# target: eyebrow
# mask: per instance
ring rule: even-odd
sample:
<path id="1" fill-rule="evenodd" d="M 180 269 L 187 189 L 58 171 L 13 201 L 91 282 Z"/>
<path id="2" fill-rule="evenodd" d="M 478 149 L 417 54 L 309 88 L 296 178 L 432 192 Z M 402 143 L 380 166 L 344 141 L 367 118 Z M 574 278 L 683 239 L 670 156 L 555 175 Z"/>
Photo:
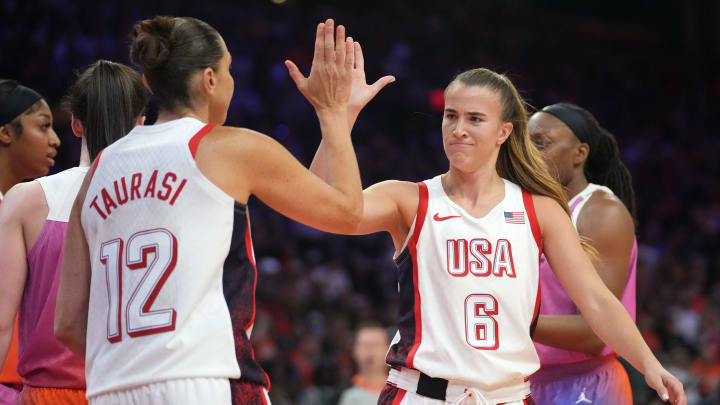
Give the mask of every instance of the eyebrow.
<path id="1" fill-rule="evenodd" d="M 37 115 L 44 117 L 49 118 L 47 119 L 52 119 L 52 117 L 48 114 L 44 113 L 40 113 Z"/>
<path id="2" fill-rule="evenodd" d="M 465 114 L 472 116 L 476 116 L 487 117 L 487 114 L 480 112 L 469 112 Z M 458 112 L 454 109 L 450 108 L 445 108 L 445 112 L 457 113 Z"/>

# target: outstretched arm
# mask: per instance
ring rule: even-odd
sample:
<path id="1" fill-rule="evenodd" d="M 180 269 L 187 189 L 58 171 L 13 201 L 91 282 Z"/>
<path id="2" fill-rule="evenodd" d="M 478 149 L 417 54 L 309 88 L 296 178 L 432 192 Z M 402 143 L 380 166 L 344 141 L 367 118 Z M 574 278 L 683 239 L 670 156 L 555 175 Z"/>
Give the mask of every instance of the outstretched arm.
<path id="1" fill-rule="evenodd" d="M 91 269 L 88 245 L 81 222 L 81 214 L 93 170 L 89 170 L 75 200 L 70 216 L 65 241 L 63 261 L 56 304 L 54 326 L 55 337 L 76 354 L 84 358 L 85 354 Z"/>
<path id="2" fill-rule="evenodd" d="M 628 275 L 630 259 L 634 242 L 634 226 L 632 218 L 622 202 L 602 193 L 595 193 L 586 204 L 578 220 L 578 233 L 588 238 L 589 242 L 598 252 L 598 256 L 593 261 L 594 267 L 603 282 L 618 299 L 622 298 Z M 592 356 L 600 355 L 606 344 L 594 333 L 582 315 L 540 315 L 534 337 L 537 342 L 564 349 L 582 352 Z"/>
<path id="3" fill-rule="evenodd" d="M 671 400 L 673 404 L 685 405 L 687 401 L 681 382 L 665 370 L 660 364 L 644 341 L 637 328 L 627 312 L 617 299 L 606 287 L 593 267 L 588 257 L 581 248 L 578 235 L 564 210 L 553 200 L 547 197 L 533 196 L 543 237 L 543 243 L 545 255 L 562 285 L 578 307 L 594 332 L 599 336 L 644 375 L 647 383 L 654 389 L 663 400 Z"/>
<path id="4" fill-rule="evenodd" d="M 22 224 L 22 217 L 27 211 L 28 202 L 25 196 L 28 184 L 18 184 L 7 193 L 0 208 L 0 276 L 2 280 L 0 284 L 0 366 L 4 364 L 12 339 L 15 321 L 22 296 L 27 276 L 26 248 Z"/>

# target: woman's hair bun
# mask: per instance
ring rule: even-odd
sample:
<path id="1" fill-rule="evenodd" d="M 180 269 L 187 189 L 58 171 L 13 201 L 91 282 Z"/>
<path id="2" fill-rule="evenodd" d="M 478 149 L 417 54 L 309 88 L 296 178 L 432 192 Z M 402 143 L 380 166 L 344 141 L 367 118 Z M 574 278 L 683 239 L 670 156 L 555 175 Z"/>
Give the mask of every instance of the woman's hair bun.
<path id="1" fill-rule="evenodd" d="M 152 19 L 143 20 L 139 22 L 134 26 L 130 36 L 132 41 L 130 57 L 133 62 L 139 66 L 144 71 L 151 70 L 158 66 L 162 65 L 168 58 L 171 51 L 174 46 L 173 34 L 176 18 L 163 16 L 157 16 Z"/>

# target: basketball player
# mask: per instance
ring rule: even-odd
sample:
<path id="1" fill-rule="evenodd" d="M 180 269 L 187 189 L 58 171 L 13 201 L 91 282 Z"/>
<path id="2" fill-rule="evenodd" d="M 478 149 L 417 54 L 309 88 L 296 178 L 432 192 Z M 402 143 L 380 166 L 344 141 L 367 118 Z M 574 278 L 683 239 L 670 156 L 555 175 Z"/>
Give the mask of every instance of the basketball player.
<path id="1" fill-rule="evenodd" d="M 572 225 L 560 185 L 549 174 L 546 165 L 529 139 L 524 103 L 508 78 L 486 69 L 472 69 L 457 76 L 446 89 L 444 116 L 442 124 L 443 145 L 451 167 L 448 172 L 417 184 L 395 180 L 378 183 L 364 191 L 364 216 L 354 234 L 389 231 L 397 251 L 395 260 L 399 268 L 400 326 L 386 359 L 392 368 L 379 404 L 531 404 L 529 377 L 540 365 L 530 336 L 539 306 L 539 256 L 544 252 L 554 271 L 595 332 L 644 373 L 648 383 L 664 399 L 684 404 L 686 399 L 681 383 L 661 366 L 643 340 L 631 318 L 595 272 Z M 311 168 L 322 177 L 333 172 L 323 164 L 327 158 L 321 145 Z"/>
<path id="2" fill-rule="evenodd" d="M 136 127 L 129 135 L 104 150 L 96 159 L 75 204 L 70 220 L 55 318 L 55 334 L 77 353 L 86 354 L 87 396 L 91 404 L 226 404 L 268 404 L 269 378 L 255 360 L 249 338 L 254 320 L 254 292 L 257 279 L 246 204 L 252 194 L 279 212 L 302 223 L 331 232 L 346 233 L 355 228 L 362 213 L 362 189 L 355 155 L 350 138 L 347 110 L 354 67 L 354 47 L 343 26 L 335 27 L 332 19 L 318 25 L 313 63 L 309 77 L 294 76 L 297 85 L 316 110 L 333 175 L 325 182 L 303 167 L 288 151 L 271 138 L 250 130 L 223 126 L 234 87 L 229 71 L 231 56 L 218 32 L 206 23 L 193 18 L 157 17 L 137 23 L 132 34 L 131 57 L 142 69 L 144 78 L 158 102 L 158 121 L 152 126 Z"/>
<path id="3" fill-rule="evenodd" d="M 75 135 L 82 138 L 80 165 L 52 176 L 40 178 L 33 182 L 19 184 L 10 191 L 0 217 L 0 266 L 3 270 L 4 281 L 0 286 L 0 307 L 11 309 L 0 313 L 0 322 L 8 325 L 19 311 L 21 357 L 19 361 L 19 370 L 23 378 L 24 386 L 19 399 L 19 404 L 85 404 L 85 371 L 83 359 L 75 355 L 56 340 L 53 331 L 53 321 L 67 221 L 75 197 L 92 160 L 104 147 L 123 136 L 144 119 L 142 115 L 148 96 L 138 73 L 128 66 L 101 60 L 92 65 L 80 75 L 69 91 L 66 101 L 72 115 L 72 129 Z M 0 355 L 5 353 L 8 345 L 1 345 Z"/>
<path id="4" fill-rule="evenodd" d="M 12 80 L 0 80 L 0 205 L 4 195 L 14 185 L 24 180 L 45 175 L 54 164 L 53 158 L 57 155 L 56 148 L 60 145 L 60 141 L 52 128 L 52 114 L 46 101 L 35 91 Z M 6 352 L 0 351 L 0 359 L 5 359 L 0 374 L 0 405 L 14 404 L 21 386 L 21 378 L 17 371 L 17 329 L 14 314 L 9 324 L 0 324 L 0 347 L 5 347 Z M 4 275 L 4 270 L 0 266 L 0 275 Z M 0 314 L 6 310 L 0 305 Z"/>
<path id="5" fill-rule="evenodd" d="M 551 171 L 563 187 L 569 199 L 572 222 L 580 235 L 586 237 L 598 253 L 594 266 L 604 283 L 622 303 L 629 314 L 635 321 L 635 304 L 637 248 L 634 229 L 634 198 L 630 174 L 619 158 L 619 151 L 613 136 L 601 127 L 593 115 L 586 110 L 572 104 L 560 103 L 545 107 L 530 118 L 528 128 L 532 141 L 541 152 Z M 632 393 L 626 371 L 616 358 L 615 352 L 597 337 L 560 284 L 545 260 L 541 259 L 540 273 L 542 294 L 539 320 L 534 336 L 542 368 L 531 377 L 531 388 L 534 399 L 539 404 L 578 403 L 589 401 L 594 404 L 622 405 L 632 403 Z"/>

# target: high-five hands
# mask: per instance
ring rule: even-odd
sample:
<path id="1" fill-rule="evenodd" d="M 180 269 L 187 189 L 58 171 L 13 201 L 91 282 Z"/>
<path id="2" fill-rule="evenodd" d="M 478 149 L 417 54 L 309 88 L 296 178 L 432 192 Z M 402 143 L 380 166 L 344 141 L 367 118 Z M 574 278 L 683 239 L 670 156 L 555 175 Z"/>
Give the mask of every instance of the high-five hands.
<path id="1" fill-rule="evenodd" d="M 306 78 L 292 61 L 286 59 L 285 63 L 291 77 L 297 86 L 300 92 L 304 95 L 317 111 L 329 109 L 346 109 L 350 97 L 355 60 L 354 41 L 350 38 L 345 38 L 345 27 L 341 25 L 335 29 L 333 20 L 329 19 L 324 23 L 320 23 L 317 28 L 312 66 L 309 76 Z"/>

